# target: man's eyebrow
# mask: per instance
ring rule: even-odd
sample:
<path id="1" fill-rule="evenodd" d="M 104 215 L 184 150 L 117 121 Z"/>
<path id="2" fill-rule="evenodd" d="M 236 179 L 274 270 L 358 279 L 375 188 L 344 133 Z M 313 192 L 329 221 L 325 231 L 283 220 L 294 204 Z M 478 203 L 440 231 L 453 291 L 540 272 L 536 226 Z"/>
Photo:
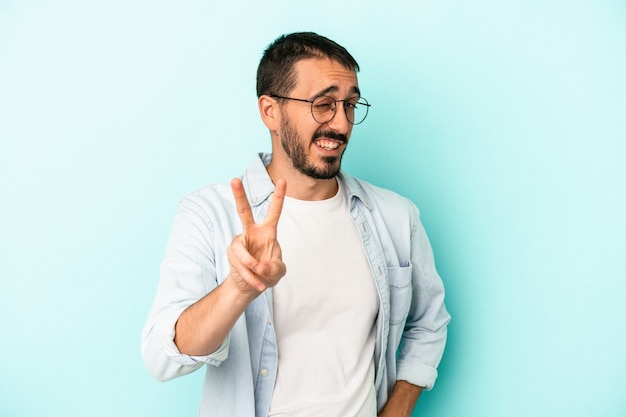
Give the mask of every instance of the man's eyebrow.
<path id="1" fill-rule="evenodd" d="M 333 85 L 328 87 L 316 93 L 313 97 L 314 99 L 318 97 L 323 96 L 331 92 L 334 92 L 338 91 L 338 87 L 335 85 Z"/>
<path id="2" fill-rule="evenodd" d="M 323 96 L 329 93 L 338 91 L 338 86 L 334 85 L 332 85 L 316 93 L 313 97 L 313 99 L 317 98 L 318 97 Z M 353 92 L 360 96 L 360 90 L 358 86 L 354 86 L 353 88 L 352 86 L 352 92 Z"/>

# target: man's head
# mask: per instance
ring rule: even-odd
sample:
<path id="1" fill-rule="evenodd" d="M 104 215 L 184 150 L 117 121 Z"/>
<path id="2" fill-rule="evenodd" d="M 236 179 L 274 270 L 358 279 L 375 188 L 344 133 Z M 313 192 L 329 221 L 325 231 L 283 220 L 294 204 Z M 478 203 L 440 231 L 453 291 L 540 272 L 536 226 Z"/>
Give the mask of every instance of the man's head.
<path id="1" fill-rule="evenodd" d="M 270 169 L 280 168 L 285 176 L 289 170 L 317 180 L 332 179 L 340 170 L 341 160 L 351 134 L 353 124 L 358 123 L 367 112 L 367 105 L 361 100 L 357 77 L 358 65 L 345 48 L 326 38 L 313 33 L 295 33 L 280 37 L 267 48 L 259 65 L 257 80 L 257 90 L 261 115 L 272 136 L 272 145 L 274 156 Z"/>

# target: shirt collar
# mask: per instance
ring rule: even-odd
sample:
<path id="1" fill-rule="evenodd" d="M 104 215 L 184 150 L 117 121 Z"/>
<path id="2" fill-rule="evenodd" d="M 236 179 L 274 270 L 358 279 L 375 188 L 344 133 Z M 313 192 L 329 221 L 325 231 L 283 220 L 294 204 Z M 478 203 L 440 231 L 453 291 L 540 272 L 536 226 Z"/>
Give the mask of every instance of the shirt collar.
<path id="1" fill-rule="evenodd" d="M 267 200 L 274 191 L 274 185 L 271 180 L 266 168 L 271 161 L 272 155 L 269 153 L 259 153 L 250 164 L 246 170 L 242 180 L 244 187 L 244 189 L 252 207 L 260 206 L 265 200 Z"/>
<path id="2" fill-rule="evenodd" d="M 359 200 L 371 211 L 371 206 L 366 194 L 359 180 L 349 174 L 342 169 L 338 176 L 340 180 L 342 180 L 346 188 L 350 204 L 350 207 L 352 207 L 355 201 Z"/>

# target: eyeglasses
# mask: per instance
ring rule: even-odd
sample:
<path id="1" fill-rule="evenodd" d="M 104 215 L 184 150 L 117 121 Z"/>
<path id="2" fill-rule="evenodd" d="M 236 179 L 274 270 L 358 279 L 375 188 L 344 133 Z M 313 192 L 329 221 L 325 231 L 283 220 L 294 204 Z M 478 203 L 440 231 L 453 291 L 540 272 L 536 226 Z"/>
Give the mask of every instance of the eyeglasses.
<path id="1" fill-rule="evenodd" d="M 363 97 L 357 98 L 341 100 L 336 100 L 327 96 L 319 96 L 312 100 L 308 100 L 275 95 L 270 95 L 270 97 L 288 100 L 310 103 L 311 109 L 311 113 L 315 121 L 321 124 L 329 123 L 335 117 L 336 113 L 337 103 L 343 102 L 344 111 L 348 122 L 353 125 L 357 125 L 364 121 L 368 113 L 370 105 Z"/>

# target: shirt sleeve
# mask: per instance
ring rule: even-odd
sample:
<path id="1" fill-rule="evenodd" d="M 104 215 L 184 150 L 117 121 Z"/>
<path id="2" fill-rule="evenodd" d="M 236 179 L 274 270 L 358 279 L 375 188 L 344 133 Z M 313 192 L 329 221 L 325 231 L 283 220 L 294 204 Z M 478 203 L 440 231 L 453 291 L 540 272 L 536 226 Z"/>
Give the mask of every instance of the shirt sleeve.
<path id="1" fill-rule="evenodd" d="M 441 360 L 447 339 L 447 324 L 451 320 L 444 303 L 444 289 L 442 281 L 436 269 L 432 248 L 425 231 L 419 219 L 419 212 L 413 205 L 414 214 L 413 228 L 411 236 L 412 290 L 412 299 L 398 354 L 397 365 L 397 378 L 431 390 L 437 377 L 437 368 Z"/>
<path id="2" fill-rule="evenodd" d="M 142 334 L 142 356 L 147 369 L 157 380 L 164 381 L 190 373 L 198 369 L 204 364 L 218 366 L 227 358 L 230 337 L 226 338 L 218 350 L 210 355 L 204 356 L 191 356 L 180 353 L 174 342 L 176 322 L 183 311 L 217 287 L 218 283 L 216 271 L 214 250 L 215 240 L 213 226 L 205 211 L 194 201 L 185 198 L 180 204 L 172 228 L 161 267 L 159 283 L 156 296 Z"/>

